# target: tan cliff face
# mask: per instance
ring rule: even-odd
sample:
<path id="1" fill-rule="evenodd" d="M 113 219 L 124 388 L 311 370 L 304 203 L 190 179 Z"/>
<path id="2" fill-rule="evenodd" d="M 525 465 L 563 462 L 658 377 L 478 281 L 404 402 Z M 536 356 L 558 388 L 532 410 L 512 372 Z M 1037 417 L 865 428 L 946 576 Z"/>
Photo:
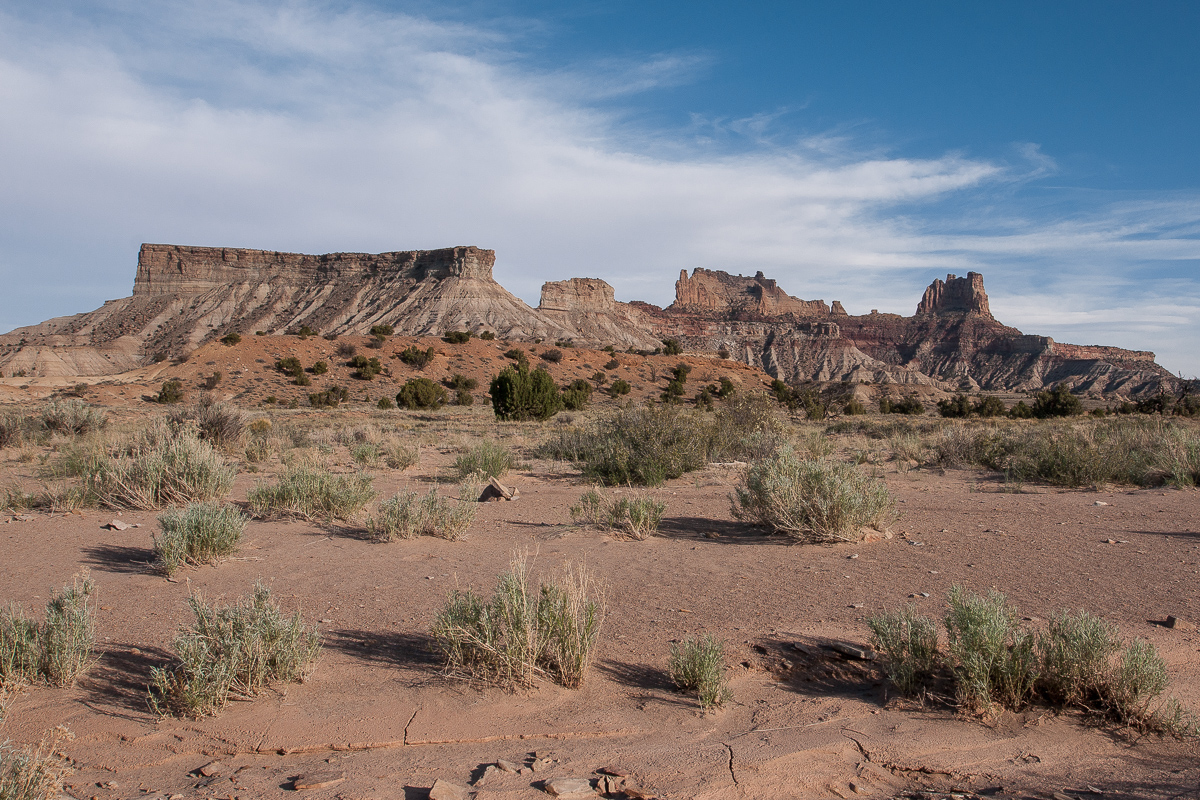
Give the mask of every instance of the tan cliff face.
<path id="1" fill-rule="evenodd" d="M 545 283 L 536 310 L 508 292 L 493 279 L 494 251 L 467 246 L 434 250 L 310 255 L 248 249 L 145 244 L 140 250 L 133 296 L 107 302 L 96 311 L 50 320 L 0 336 L 0 375 L 95 376 L 133 370 L 156 358 L 181 356 L 229 332 L 275 334 L 306 327 L 320 334 L 367 334 L 373 325 L 390 325 L 399 335 L 430 336 L 453 330 L 490 331 L 507 340 L 571 340 L 583 346 L 649 350 L 674 337 L 691 351 L 728 351 L 729 357 L 788 381 L 814 380 L 933 385 L 945 389 L 1032 390 L 1063 381 L 1080 390 L 1137 394 L 1156 392 L 1174 380 L 1148 353 L 1111 347 L 1067 345 L 1004 326 L 992 317 L 981 274 L 935 280 L 925 291 L 913 317 L 878 313 L 850 316 L 839 301 L 803 300 L 790 295 L 759 271 L 753 278 L 700 268 L 679 274 L 675 302 L 665 310 L 642 302 L 617 302 L 612 285 L 592 277 Z"/>

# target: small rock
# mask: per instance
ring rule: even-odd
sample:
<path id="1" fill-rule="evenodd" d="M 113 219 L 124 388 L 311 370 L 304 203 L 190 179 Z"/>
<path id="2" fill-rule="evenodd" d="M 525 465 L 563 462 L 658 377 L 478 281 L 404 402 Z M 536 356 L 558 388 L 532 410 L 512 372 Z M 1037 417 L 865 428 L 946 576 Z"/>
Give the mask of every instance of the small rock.
<path id="1" fill-rule="evenodd" d="M 473 782 L 473 785 L 477 787 L 482 785 L 492 777 L 500 772 L 496 765 L 490 764 L 485 767 L 483 772 L 478 779 Z"/>
<path id="2" fill-rule="evenodd" d="M 856 553 L 849 556 L 847 558 L 852 560 L 854 559 L 858 559 L 860 555 Z"/>
<path id="3" fill-rule="evenodd" d="M 437 779 L 430 790 L 429 796 L 430 800 L 465 800 L 467 795 L 467 789 L 448 782 L 441 779 Z"/>
<path id="4" fill-rule="evenodd" d="M 130 525 L 119 520 L 114 519 L 102 527 L 112 530 L 123 531 L 129 529 Z"/>
<path id="5" fill-rule="evenodd" d="M 628 777 L 628 772 L 610 765 L 608 766 L 604 766 L 597 770 L 598 773 L 621 778 Z"/>
<path id="6" fill-rule="evenodd" d="M 853 609 L 859 609 L 863 608 L 865 604 L 861 603 L 854 603 L 856 604 L 851 604 L 849 607 Z"/>
<path id="7" fill-rule="evenodd" d="M 1110 538 L 1109 538 L 1105 540 L 1105 543 L 1110 544 L 1116 544 L 1117 540 Z"/>
<path id="8" fill-rule="evenodd" d="M 1183 619 L 1172 616 L 1168 616 L 1165 621 L 1165 627 L 1172 629 L 1183 630 L 1195 630 L 1195 625 Z"/>
<path id="9" fill-rule="evenodd" d="M 200 767 L 197 771 L 201 776 L 208 777 L 219 777 L 228 773 L 228 766 L 221 761 L 217 760 L 208 763 Z"/>
<path id="10" fill-rule="evenodd" d="M 502 771 L 508 773 L 516 774 L 520 772 L 521 768 L 520 766 L 512 762 L 501 759 L 495 762 L 497 767 Z"/>
<path id="11" fill-rule="evenodd" d="M 1110 504 L 1109 503 L 1102 501 L 1097 500 L 1094 504 L 1096 506 L 1107 506 Z"/>
<path id="12" fill-rule="evenodd" d="M 553 766 L 553 762 L 548 758 L 537 758 L 531 763 L 530 767 L 534 773 L 545 771 Z"/>
<path id="13" fill-rule="evenodd" d="M 621 792 L 625 782 L 623 777 L 619 777 L 608 775 L 603 775 L 598 779 L 596 789 L 600 794 L 609 795 L 615 795 Z"/>
<path id="14" fill-rule="evenodd" d="M 868 646 L 864 645 L 854 645 L 836 641 L 829 644 L 831 648 L 839 653 L 852 659 L 866 661 L 871 661 L 876 658 L 876 654 L 874 650 Z"/>
<path id="15" fill-rule="evenodd" d="M 97 784 L 100 788 L 109 789 L 114 789 L 118 788 L 118 783 L 114 781 L 110 780 L 109 781 L 101 782 Z"/>
<path id="16" fill-rule="evenodd" d="M 596 796 L 590 780 L 583 778 L 556 778 L 545 783 L 544 788 L 548 794 L 568 800 L 579 800 Z"/>
<path id="17" fill-rule="evenodd" d="M 341 771 L 326 770 L 303 774 L 294 780 L 293 785 L 296 790 L 321 789 L 339 784 L 345 780 L 345 773 Z"/>
<path id="18" fill-rule="evenodd" d="M 852 781 L 848 783 L 850 790 L 856 793 L 864 793 L 868 791 L 866 787 L 856 782 Z"/>

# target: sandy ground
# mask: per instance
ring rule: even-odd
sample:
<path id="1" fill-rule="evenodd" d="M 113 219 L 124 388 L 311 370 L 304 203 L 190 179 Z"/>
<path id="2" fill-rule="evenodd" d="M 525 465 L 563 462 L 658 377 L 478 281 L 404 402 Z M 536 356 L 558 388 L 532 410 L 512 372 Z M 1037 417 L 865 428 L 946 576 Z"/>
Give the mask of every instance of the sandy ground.
<path id="1" fill-rule="evenodd" d="M 543 781 L 559 777 L 595 778 L 603 767 L 620 772 L 650 795 L 667 798 L 895 797 L 928 790 L 1005 797 L 1200 797 L 1200 747 L 1093 724 L 1076 714 L 1033 709 L 988 720 L 966 717 L 935 701 L 925 705 L 890 697 L 877 668 L 821 648 L 830 642 L 866 642 L 866 616 L 909 603 L 940 617 L 949 586 L 1001 590 L 1035 624 L 1062 609 L 1085 608 L 1118 624 L 1124 636 L 1149 638 L 1168 661 L 1174 694 L 1189 708 L 1200 710 L 1200 633 L 1156 624 L 1168 615 L 1200 621 L 1200 496 L 1196 491 L 1112 489 L 1082 492 L 1031 486 L 1013 495 L 991 474 L 877 468 L 897 498 L 899 513 L 891 540 L 858 545 L 798 546 L 732 520 L 728 497 L 740 474 L 738 465 L 714 465 L 651 491 L 668 506 L 660 535 L 638 543 L 572 524 L 568 510 L 586 487 L 571 466 L 532 459 L 504 479 L 522 493 L 517 502 L 482 504 L 466 539 L 454 542 L 428 538 L 383 544 L 365 540 L 361 525 L 251 521 L 238 556 L 213 567 L 185 570 L 172 583 L 150 568 L 154 511 L 0 514 L 0 600 L 40 611 L 50 592 L 87 567 L 98 585 L 99 662 L 73 689 L 28 687 L 13 700 L 2 735 L 16 742 L 36 742 L 48 728 L 65 724 L 76 736 L 64 748 L 78 768 L 67 780 L 69 796 L 78 798 L 199 797 L 425 798 L 437 778 L 468 788 L 479 798 L 544 798 Z M 546 684 L 515 694 L 446 677 L 430 647 L 429 627 L 450 589 L 471 585 L 488 593 L 514 553 L 529 553 L 538 576 L 554 576 L 569 564 L 586 564 L 607 588 L 607 615 L 593 668 L 579 691 Z M 247 594 L 256 580 L 268 582 L 276 599 L 320 625 L 326 647 L 313 677 L 199 721 L 156 717 L 146 706 L 146 684 L 151 667 L 169 662 L 172 637 L 190 618 L 188 592 L 229 600 Z M 693 699 L 675 692 L 666 673 L 670 642 L 708 632 L 724 640 L 734 702 L 716 713 L 701 713 Z M 461 442 L 412 414 L 412 436 L 421 446 L 421 464 L 404 471 L 373 469 L 379 495 L 444 482 Z M 0 450 L 0 485 L 37 483 L 38 458 Z M 279 465 L 239 475 L 231 500 L 239 501 Z M 342 780 L 323 789 L 295 790 L 294 779 L 325 771 Z M 537 771 L 481 775 L 498 758 L 528 765 L 538 757 Z M 102 527 L 114 517 L 138 527 L 116 532 Z M 223 762 L 211 777 L 196 771 L 213 760 Z M 470 418 L 487 431 L 485 408 Z"/>

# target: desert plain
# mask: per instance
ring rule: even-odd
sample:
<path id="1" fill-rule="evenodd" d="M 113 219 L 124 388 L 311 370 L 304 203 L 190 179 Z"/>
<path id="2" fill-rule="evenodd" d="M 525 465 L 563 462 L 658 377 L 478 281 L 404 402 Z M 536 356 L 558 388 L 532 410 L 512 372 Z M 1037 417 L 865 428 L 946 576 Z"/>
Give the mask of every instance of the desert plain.
<path id="1" fill-rule="evenodd" d="M 572 461 L 545 457 L 542 442 L 625 404 L 656 398 L 678 357 L 615 355 L 633 392 L 614 401 L 597 391 L 589 408 L 537 423 L 497 422 L 485 392 L 513 343 L 472 340 L 464 345 L 396 337 L 381 355 L 413 343 L 439 351 L 422 373 L 438 381 L 457 373 L 478 378 L 475 404 L 421 412 L 376 408 L 407 375 L 401 365 L 368 383 L 334 373 L 325 380 L 349 387 L 350 401 L 330 410 L 311 409 L 273 364 L 283 356 L 336 361 L 335 343 L 316 337 L 248 336 L 238 345 L 206 344 L 185 360 L 83 381 L 49 378 L 0 378 L 2 411 L 32 415 L 54 396 L 73 391 L 107 414 L 106 436 L 119 436 L 171 411 L 151 401 L 165 379 L 179 379 L 193 404 L 207 376 L 222 373 L 209 394 L 271 424 L 279 443 L 253 463 L 235 446 L 223 454 L 239 471 L 227 501 L 244 506 L 252 488 L 272 481 L 301 449 L 336 474 L 369 474 L 378 500 L 403 490 L 455 492 L 455 459 L 485 439 L 506 447 L 519 462 L 499 480 L 520 492 L 514 501 L 481 503 L 464 537 L 371 541 L 361 519 L 251 519 L 234 557 L 164 576 L 153 564 L 158 511 L 49 504 L 0 510 L 0 599 L 38 615 L 52 592 L 86 569 L 96 584 L 96 663 L 71 687 L 21 686 L 9 697 L 3 734 L 13 744 L 35 744 L 58 725 L 74 736 L 59 746 L 72 765 L 63 793 L 71 798 L 422 798 L 457 791 L 476 798 L 544 798 L 553 780 L 618 778 L 631 798 L 1029 797 L 1179 798 L 1200 796 L 1200 749 L 1195 738 L 1163 736 L 1041 704 L 983 714 L 963 711 L 947 696 L 902 697 L 888 684 L 878 662 L 846 655 L 870 641 L 866 618 L 910 604 L 935 619 L 944 615 L 949 587 L 1002 592 L 1033 629 L 1064 609 L 1088 611 L 1115 624 L 1125 639 L 1148 639 L 1167 662 L 1170 694 L 1191 712 L 1200 711 L 1200 505 L 1195 488 L 1103 484 L 1067 489 L 978 469 L 946 468 L 921 457 L 920 436 L 952 423 L 931 414 L 901 421 L 872 412 L 848 429 L 781 409 L 785 439 L 828 438 L 835 456 L 886 483 L 896 511 L 877 541 L 799 544 L 732 516 L 731 497 L 748 465 L 721 461 L 648 489 L 604 488 L 609 498 L 643 491 L 666 506 L 657 534 L 641 541 L 574 519 L 570 511 L 590 485 Z M 536 578 L 585 565 L 603 591 L 604 622 L 582 687 L 570 690 L 545 679 L 515 691 L 446 672 L 430 630 L 450 591 L 470 587 L 488 594 L 515 554 L 526 557 Z M 196 720 L 153 713 L 146 692 L 152 669 L 173 663 L 172 640 L 192 620 L 188 596 L 232 602 L 259 580 L 282 606 L 318 626 L 324 646 L 312 675 Z M 732 700 L 714 711 L 674 688 L 667 669 L 671 643 L 709 633 L 721 641 Z M 57 486 L 52 467 L 71 443 L 68 436 L 0 449 L 0 484 L 26 497 Z M 756 369 L 706 356 L 686 356 L 692 388 L 728 375 L 742 393 L 765 389 L 770 378 Z M 603 369 L 611 354 L 570 348 L 561 362 L 544 363 L 561 385 Z M 417 450 L 418 463 L 400 470 L 355 448 L 386 439 Z"/>

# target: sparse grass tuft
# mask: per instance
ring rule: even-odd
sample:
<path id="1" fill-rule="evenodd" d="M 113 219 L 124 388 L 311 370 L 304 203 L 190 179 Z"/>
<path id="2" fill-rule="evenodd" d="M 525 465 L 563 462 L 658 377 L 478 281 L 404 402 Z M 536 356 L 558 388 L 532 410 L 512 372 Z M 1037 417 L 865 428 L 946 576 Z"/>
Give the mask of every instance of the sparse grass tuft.
<path id="1" fill-rule="evenodd" d="M 53 733 L 46 736 L 36 748 L 11 746 L 7 743 L 0 743 L 0 800 L 52 800 L 64 796 L 62 779 L 73 771 L 68 761 L 58 750 L 60 743 L 74 737 L 61 725 Z"/>
<path id="2" fill-rule="evenodd" d="M 156 668 L 152 671 L 148 697 L 151 708 L 158 714 L 199 717 L 216 713 L 231 699 L 249 698 L 259 694 L 272 683 L 302 681 L 310 674 L 320 653 L 321 638 L 317 630 L 304 625 L 299 611 L 289 617 L 271 599 L 269 588 L 260 583 L 255 585 L 252 596 L 231 606 L 207 605 L 199 595 L 192 595 L 189 601 L 196 620 L 192 628 L 181 631 L 173 644 L 180 663 L 172 668 Z"/>
<path id="3" fill-rule="evenodd" d="M 935 621 L 918 614 L 913 607 L 908 606 L 898 611 L 884 612 L 867 620 L 872 636 L 872 643 L 884 656 L 884 669 L 889 680 L 904 694 L 914 694 L 938 668 L 938 635 Z"/>
<path id="4" fill-rule="evenodd" d="M 498 478 L 508 472 L 515 464 L 516 460 L 511 451 L 499 443 L 490 440 L 486 440 L 471 448 L 465 453 L 456 458 L 454 465 L 460 479 L 476 474 L 481 474 L 486 478 Z"/>
<path id="5" fill-rule="evenodd" d="M 677 644 L 672 643 L 669 665 L 669 672 L 673 682 L 681 691 L 696 692 L 701 708 L 708 709 L 721 706 L 733 699 L 726 677 L 722 642 L 709 633 L 701 638 L 687 638 Z"/>
<path id="6" fill-rule="evenodd" d="M 73 435 L 85 435 L 103 429 L 107 423 L 107 415 L 102 410 L 94 408 L 79 399 L 53 400 L 40 411 L 38 418 L 41 428 L 49 432 Z"/>
<path id="7" fill-rule="evenodd" d="M 186 425 L 173 428 L 161 419 L 137 434 L 129 441 L 106 453 L 92 454 L 79 469 L 89 496 L 101 505 L 112 508 L 153 509 L 190 502 L 218 499 L 228 493 L 234 480 L 235 468 L 227 465 L 211 444 L 200 439 L 194 427 Z"/>
<path id="8" fill-rule="evenodd" d="M 765 526 L 799 541 L 818 542 L 858 540 L 860 529 L 865 526 L 881 527 L 893 515 L 893 499 L 882 481 L 864 475 L 852 465 L 805 457 L 789 444 L 780 448 L 772 455 L 753 464 L 732 499 L 732 512 L 736 518 Z"/>
<path id="9" fill-rule="evenodd" d="M 570 513 L 575 523 L 599 525 L 621 531 L 626 538 L 643 541 L 656 533 L 666 508 L 665 504 L 644 493 L 634 493 L 632 497 L 619 497 L 607 502 L 599 487 L 593 487 L 581 496 L 578 505 L 570 507 Z"/>
<path id="10" fill-rule="evenodd" d="M 1160 699 L 1168 684 L 1166 664 L 1150 643 L 1139 639 L 1125 645 L 1112 625 L 1083 611 L 1059 613 L 1040 633 L 1024 629 L 1017 623 L 1018 615 L 1002 594 L 975 595 L 955 585 L 948 595 L 950 609 L 944 620 L 948 641 L 947 651 L 938 652 L 936 623 L 908 608 L 898 612 L 886 612 L 868 620 L 874 645 L 884 654 L 884 669 L 890 681 L 907 694 L 919 691 L 946 674 L 952 682 L 959 707 L 979 713 L 992 713 L 996 707 L 1016 710 L 1037 699 L 1055 708 L 1074 706 L 1139 730 L 1183 738 L 1200 736 L 1200 722 L 1173 698 Z"/>
<path id="11" fill-rule="evenodd" d="M 94 610 L 90 603 L 95 591 L 94 583 L 85 572 L 60 592 L 54 592 L 46 606 L 46 619 L 41 625 L 27 618 L 19 608 L 11 607 L 0 612 L 0 686 L 40 681 L 59 687 L 71 686 L 92 664 L 95 635 Z"/>
<path id="12" fill-rule="evenodd" d="M 421 536 L 433 536 L 454 541 L 460 539 L 472 523 L 477 509 L 478 485 L 474 483 L 463 483 L 456 499 L 439 496 L 435 486 L 424 496 L 412 491 L 402 491 L 380 503 L 375 513 L 367 520 L 367 529 L 376 540 L 389 542 L 399 539 L 409 539 Z"/>
<path id="13" fill-rule="evenodd" d="M 296 463 L 280 475 L 275 486 L 260 484 L 249 492 L 248 500 L 252 515 L 261 518 L 272 518 L 291 515 L 307 518 L 349 519 L 364 508 L 375 496 L 371 476 L 363 474 L 353 476 L 337 475 L 308 465 Z"/>
<path id="14" fill-rule="evenodd" d="M 449 669 L 509 688 L 532 686 L 536 675 L 545 675 L 570 689 L 582 686 L 604 618 L 603 591 L 585 569 L 570 570 L 557 582 L 532 587 L 526 558 L 514 557 L 508 572 L 501 576 L 491 599 L 485 599 L 470 589 L 453 591 L 435 621 L 432 633 Z"/>
<path id="15" fill-rule="evenodd" d="M 184 509 L 170 511 L 157 517 L 162 529 L 161 536 L 153 536 L 153 543 L 157 565 L 169 577 L 186 564 L 197 565 L 213 563 L 234 553 L 248 520 L 235 506 L 217 502 L 188 504 Z"/>

